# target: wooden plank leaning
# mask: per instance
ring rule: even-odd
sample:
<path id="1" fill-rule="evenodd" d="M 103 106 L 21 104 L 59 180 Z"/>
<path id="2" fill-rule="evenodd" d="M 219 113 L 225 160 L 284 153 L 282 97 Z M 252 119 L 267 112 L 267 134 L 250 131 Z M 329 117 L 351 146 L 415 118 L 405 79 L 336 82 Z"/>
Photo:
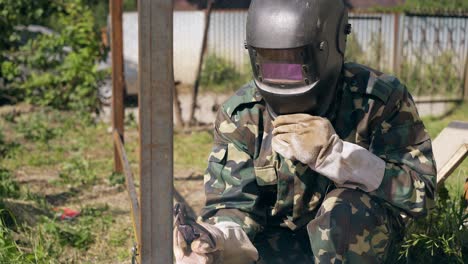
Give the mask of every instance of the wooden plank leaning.
<path id="1" fill-rule="evenodd" d="M 111 23 L 111 44 L 112 66 L 112 118 L 113 130 L 117 130 L 123 142 L 124 134 L 124 70 L 123 47 L 123 18 L 122 20 L 123 12 L 123 5 L 122 0 L 109 0 Z M 123 173 L 123 167 L 117 153 L 117 147 L 114 142 L 114 172 Z"/>
<path id="2" fill-rule="evenodd" d="M 437 166 L 437 185 L 440 186 L 462 162 L 468 156 L 468 122 L 461 122 L 457 121 L 449 124 L 432 142 L 434 156 Z"/>

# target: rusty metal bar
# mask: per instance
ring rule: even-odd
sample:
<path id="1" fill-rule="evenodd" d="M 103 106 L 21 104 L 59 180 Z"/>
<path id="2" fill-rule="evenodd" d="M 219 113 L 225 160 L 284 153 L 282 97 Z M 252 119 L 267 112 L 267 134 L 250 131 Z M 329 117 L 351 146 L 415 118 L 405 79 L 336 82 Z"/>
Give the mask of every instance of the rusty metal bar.
<path id="1" fill-rule="evenodd" d="M 123 49 L 123 34 L 122 17 L 123 7 L 122 0 L 109 0 L 110 7 L 111 25 L 111 42 L 112 64 L 112 82 L 113 86 L 112 93 L 112 118 L 113 130 L 117 130 L 123 142 L 124 136 L 124 82 Z M 123 173 L 123 167 L 117 153 L 118 149 L 117 145 L 114 142 L 114 172 Z"/>
<path id="2" fill-rule="evenodd" d="M 139 101 L 140 135 L 140 206 L 141 246 L 139 263 L 158 263 L 165 264 L 173 262 L 172 239 L 173 220 L 172 213 L 172 201 L 174 192 L 173 181 L 173 94 L 174 88 L 173 65 L 173 0 L 140 0 L 138 4 L 139 18 Z"/>
<path id="3" fill-rule="evenodd" d="M 134 178 L 124 147 L 123 143 L 118 132 L 114 130 L 113 136 L 114 142 L 117 146 L 118 155 L 123 166 L 126 184 L 127 189 L 131 203 L 132 218 L 135 238 L 138 245 L 140 244 L 140 227 L 139 212 L 140 208 L 137 194 L 134 182 Z"/>

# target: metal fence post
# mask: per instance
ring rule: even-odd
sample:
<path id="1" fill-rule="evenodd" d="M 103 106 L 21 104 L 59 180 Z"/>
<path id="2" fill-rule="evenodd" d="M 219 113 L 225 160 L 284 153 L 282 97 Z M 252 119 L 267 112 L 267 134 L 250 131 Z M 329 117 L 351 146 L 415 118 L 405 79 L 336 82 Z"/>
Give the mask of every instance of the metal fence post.
<path id="1" fill-rule="evenodd" d="M 140 225 L 141 229 L 140 263 L 159 263 L 164 264 L 173 263 L 172 244 L 172 225 L 173 219 L 172 214 L 173 188 L 173 94 L 174 88 L 173 65 L 173 0 L 140 0 L 138 5 L 139 17 L 139 109 L 140 121 Z"/>

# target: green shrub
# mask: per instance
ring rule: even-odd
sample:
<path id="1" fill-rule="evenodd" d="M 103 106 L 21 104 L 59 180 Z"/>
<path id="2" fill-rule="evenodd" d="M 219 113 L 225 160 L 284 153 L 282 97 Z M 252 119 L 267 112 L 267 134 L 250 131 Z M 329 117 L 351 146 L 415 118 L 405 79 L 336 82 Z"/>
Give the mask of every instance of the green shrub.
<path id="1" fill-rule="evenodd" d="M 408 88 L 413 95 L 424 95 L 453 97 L 454 96 L 460 96 L 462 84 L 462 79 L 459 75 L 456 64 L 454 62 L 455 54 L 449 50 L 434 58 L 434 63 L 425 63 L 424 60 L 420 54 L 416 54 L 416 62 L 405 61 L 401 67 L 401 81 L 406 84 Z"/>
<path id="2" fill-rule="evenodd" d="M 88 111 L 97 109 L 98 105 L 97 94 L 97 88 L 107 73 L 102 71 L 98 71 L 96 64 L 104 55 L 96 28 L 92 11 L 79 0 L 69 1 L 44 1 L 43 5 L 48 7 L 47 12 L 41 11 L 44 6 L 38 6 L 33 10 L 28 10 L 32 12 L 39 12 L 41 16 L 32 17 L 24 23 L 21 19 L 9 21 L 6 25 L 10 30 L 11 34 L 3 35 L 2 42 L 6 43 L 4 46 L 9 48 L 0 49 L 0 59 L 1 69 L 0 76 L 4 83 L 3 89 L 6 93 L 14 96 L 16 100 L 24 100 L 35 105 L 46 105 L 61 109 L 84 110 Z M 30 24 L 52 25 L 57 32 L 50 34 L 40 34 L 31 38 L 23 45 L 20 40 L 21 32 L 17 29 L 19 25 L 26 25 Z M 27 7 L 30 1 L 16 3 L 13 1 L 3 0 L 2 4 L 9 10 L 14 6 L 19 5 L 19 9 Z M 23 18 L 23 12 L 9 16 Z"/>
<path id="3" fill-rule="evenodd" d="M 446 51 L 435 57 L 430 64 L 421 54 L 415 53 L 413 60 L 406 58 L 401 65 L 400 73 L 398 77 L 408 88 L 413 95 L 442 96 L 449 97 L 460 96 L 461 88 L 463 83 L 458 70 L 457 65 L 454 61 L 456 57 L 452 51 Z M 387 73 L 392 72 L 383 64 L 382 57 L 384 48 L 380 33 L 372 35 L 369 48 L 364 51 L 357 39 L 354 33 L 348 38 L 345 61 L 350 62 L 356 62 Z"/>
<path id="4" fill-rule="evenodd" d="M 227 92 L 239 89 L 242 85 L 249 81 L 250 75 L 246 73 L 245 74 L 241 73 L 230 63 L 225 59 L 217 56 L 213 54 L 211 54 L 206 57 L 202 71 L 200 83 L 203 89 L 206 90 L 218 92 Z"/>
<path id="5" fill-rule="evenodd" d="M 384 46 L 382 38 L 380 33 L 371 35 L 371 40 L 368 48 L 364 51 L 359 42 L 355 33 L 353 33 L 348 37 L 346 50 L 345 55 L 345 62 L 354 62 L 362 64 L 381 71 L 386 71 L 386 70 L 383 64 L 382 58 Z"/>

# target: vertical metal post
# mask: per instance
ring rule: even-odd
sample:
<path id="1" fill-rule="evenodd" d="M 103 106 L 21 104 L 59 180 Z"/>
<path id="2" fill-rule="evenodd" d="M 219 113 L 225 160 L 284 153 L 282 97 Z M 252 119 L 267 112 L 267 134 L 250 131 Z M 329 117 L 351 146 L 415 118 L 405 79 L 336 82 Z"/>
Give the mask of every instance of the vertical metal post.
<path id="1" fill-rule="evenodd" d="M 394 38 L 393 65 L 393 70 L 394 74 L 398 74 L 400 70 L 400 65 L 401 61 L 400 60 L 401 56 L 400 51 L 401 53 L 400 44 L 400 14 L 395 12 L 394 17 Z"/>
<path id="2" fill-rule="evenodd" d="M 173 263 L 172 238 L 173 221 L 172 212 L 173 186 L 173 94 L 174 88 L 173 65 L 173 0 L 140 0 L 138 4 L 139 18 L 139 98 L 140 136 L 140 212 L 141 230 L 140 263 L 159 263 L 164 264 Z"/>
<path id="3" fill-rule="evenodd" d="M 112 81 L 113 87 L 112 92 L 112 118 L 113 130 L 118 132 L 123 142 L 124 136 L 124 89 L 123 42 L 123 33 L 122 18 L 123 10 L 122 0 L 110 0 L 111 30 L 111 42 L 112 64 Z M 114 142 L 114 172 L 123 173 L 123 167 L 117 152 L 118 152 L 116 144 Z"/>

